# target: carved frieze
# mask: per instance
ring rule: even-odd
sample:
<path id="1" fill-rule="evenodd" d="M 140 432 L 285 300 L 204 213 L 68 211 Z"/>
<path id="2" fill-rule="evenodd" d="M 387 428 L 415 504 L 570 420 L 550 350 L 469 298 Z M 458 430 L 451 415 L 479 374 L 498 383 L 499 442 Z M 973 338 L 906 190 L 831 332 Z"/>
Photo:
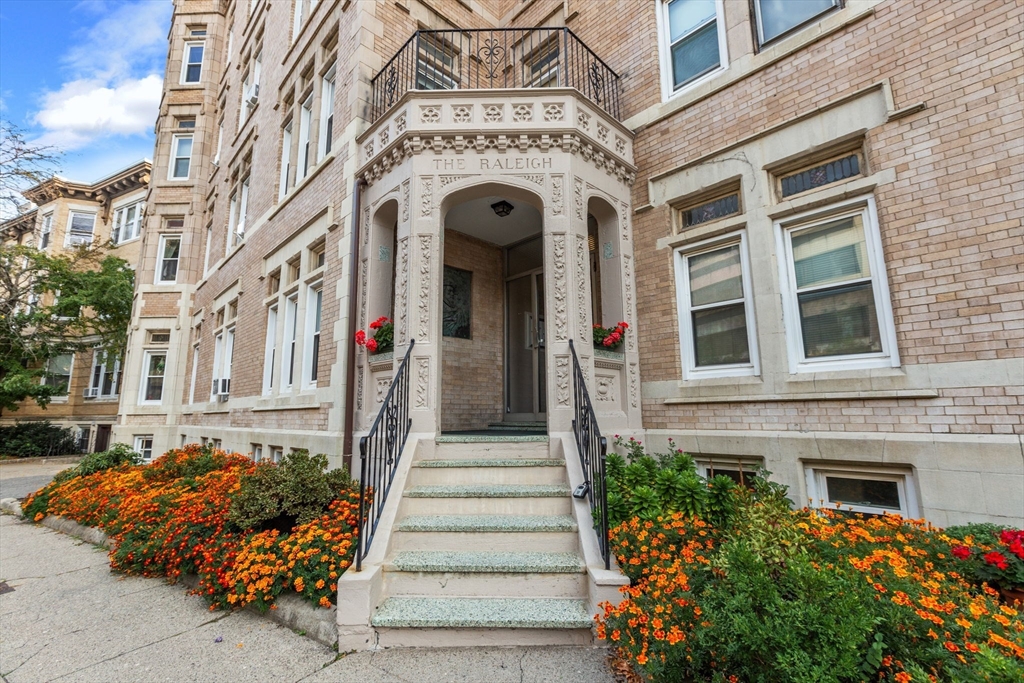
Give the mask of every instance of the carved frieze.
<path id="1" fill-rule="evenodd" d="M 375 403 L 381 404 L 387 396 L 392 381 L 391 377 L 382 377 L 376 379 L 375 388 Z"/>
<path id="2" fill-rule="evenodd" d="M 429 357 L 418 357 L 416 360 L 416 375 L 415 408 L 427 408 L 429 401 L 429 369 L 430 361 Z"/>
<path id="3" fill-rule="evenodd" d="M 550 103 L 544 105 L 544 120 L 547 122 L 561 122 L 564 117 L 564 106 L 560 103 Z"/>
<path id="4" fill-rule="evenodd" d="M 361 272 L 360 275 L 360 313 L 358 322 L 360 327 L 365 330 L 367 323 L 366 310 L 367 312 L 368 286 L 368 259 L 363 257 L 360 267 Z"/>
<path id="5" fill-rule="evenodd" d="M 407 179 L 402 183 L 402 219 L 403 223 L 408 222 L 410 209 L 409 210 L 410 198 L 410 185 L 411 181 Z"/>
<path id="6" fill-rule="evenodd" d="M 553 262 L 554 294 L 555 304 L 554 308 L 555 316 L 555 339 L 562 342 L 567 340 L 567 313 L 566 258 L 566 235 L 557 233 L 553 238 Z"/>
<path id="7" fill-rule="evenodd" d="M 613 402 L 615 399 L 615 376 L 611 375 L 598 375 L 596 380 L 595 397 L 598 402 Z"/>
<path id="8" fill-rule="evenodd" d="M 633 408 L 638 408 L 638 376 L 637 363 L 630 363 L 629 377 L 630 395 L 630 403 Z"/>
<path id="9" fill-rule="evenodd" d="M 529 174 L 525 175 L 521 175 L 515 176 L 529 182 L 534 183 L 542 187 L 544 186 L 545 182 L 545 175 L 541 174 Z"/>
<path id="10" fill-rule="evenodd" d="M 584 187 L 583 180 L 579 178 L 574 178 L 574 193 L 575 213 L 577 220 L 582 221 L 584 220 L 583 197 L 583 189 Z"/>
<path id="11" fill-rule="evenodd" d="M 356 402 L 357 410 L 361 411 L 363 409 L 364 401 L 363 396 L 364 392 L 365 374 L 365 369 L 361 364 L 357 369 L 357 379 Z"/>
<path id="12" fill-rule="evenodd" d="M 555 357 L 556 373 L 556 399 L 559 406 L 568 406 L 570 401 L 569 381 L 570 373 L 570 357 L 561 355 Z"/>
<path id="13" fill-rule="evenodd" d="M 636 339 L 635 318 L 633 304 L 633 285 L 632 256 L 623 254 L 621 258 L 623 269 L 623 276 L 625 291 L 625 308 L 624 315 L 631 328 L 627 331 L 626 338 L 628 349 L 632 352 L 636 347 Z"/>
<path id="14" fill-rule="evenodd" d="M 420 251 L 419 260 L 419 320 L 418 339 L 425 342 L 428 338 L 430 319 L 430 292 L 432 267 L 431 262 L 432 255 L 431 250 L 431 235 L 419 235 L 419 247 Z"/>
<path id="15" fill-rule="evenodd" d="M 577 299 L 576 303 L 578 318 L 577 334 L 583 339 L 589 336 L 590 328 L 587 315 L 590 305 L 588 286 L 588 245 L 586 235 L 576 235 L 576 271 L 575 275 Z"/>
<path id="16" fill-rule="evenodd" d="M 428 217 L 431 215 L 433 200 L 433 178 L 429 176 L 421 178 L 421 192 L 420 196 L 421 208 L 421 217 Z"/>
<path id="17" fill-rule="evenodd" d="M 562 215 L 564 207 L 564 177 L 560 175 L 554 175 L 552 178 L 552 192 L 551 196 L 552 202 L 552 211 L 554 215 Z"/>
<path id="18" fill-rule="evenodd" d="M 395 310 L 398 320 L 396 321 L 398 344 L 405 344 L 408 339 L 408 296 L 409 264 L 408 253 L 409 237 L 404 237 L 398 240 L 398 252 L 396 264 L 396 275 Z"/>

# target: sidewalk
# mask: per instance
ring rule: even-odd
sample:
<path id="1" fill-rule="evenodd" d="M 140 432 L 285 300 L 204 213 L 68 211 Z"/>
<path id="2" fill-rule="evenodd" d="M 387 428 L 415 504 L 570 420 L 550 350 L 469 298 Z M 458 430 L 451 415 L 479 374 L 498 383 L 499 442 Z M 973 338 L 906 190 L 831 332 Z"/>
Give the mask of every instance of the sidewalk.
<path id="1" fill-rule="evenodd" d="M 80 460 L 82 456 L 66 456 L 49 458 L 9 459 L 0 461 L 0 498 L 14 498 L 21 499 L 37 490 L 49 482 L 57 472 L 72 467 Z"/>
<path id="2" fill-rule="evenodd" d="M 114 683 L 217 682 L 324 683 L 354 679 L 364 683 L 448 681 L 491 683 L 611 683 L 603 649 L 570 648 L 413 649 L 355 653 L 340 657 L 332 650 L 247 611 L 229 613 L 208 611 L 199 597 L 188 595 L 184 587 L 167 585 L 163 580 L 121 576 L 110 572 L 105 551 L 6 514 L 0 517 L 0 580 L 15 590 L 0 594 L 0 675 L 4 683 L 28 683 L 45 681 Z"/>

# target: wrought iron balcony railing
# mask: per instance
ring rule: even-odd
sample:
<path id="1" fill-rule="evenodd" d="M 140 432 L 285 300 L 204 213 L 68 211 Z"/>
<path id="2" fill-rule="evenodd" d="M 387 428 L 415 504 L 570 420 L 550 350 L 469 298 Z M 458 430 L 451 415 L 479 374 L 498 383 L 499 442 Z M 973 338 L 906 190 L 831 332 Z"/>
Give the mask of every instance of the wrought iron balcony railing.
<path id="1" fill-rule="evenodd" d="M 524 29 L 423 30 L 415 32 L 372 80 L 372 120 L 376 121 L 409 90 L 435 90 L 564 87 L 574 88 L 613 117 L 620 119 L 620 77 L 568 28 L 530 28 Z"/>

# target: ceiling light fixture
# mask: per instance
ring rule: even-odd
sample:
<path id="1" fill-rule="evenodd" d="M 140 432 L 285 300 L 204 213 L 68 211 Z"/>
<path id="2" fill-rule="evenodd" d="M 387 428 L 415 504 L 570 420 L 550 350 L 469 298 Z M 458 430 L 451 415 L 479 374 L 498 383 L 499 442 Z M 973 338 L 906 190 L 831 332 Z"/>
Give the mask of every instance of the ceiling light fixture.
<path id="1" fill-rule="evenodd" d="M 508 216 L 512 211 L 514 207 L 507 201 L 502 200 L 490 206 L 493 209 L 497 216 L 502 217 Z"/>

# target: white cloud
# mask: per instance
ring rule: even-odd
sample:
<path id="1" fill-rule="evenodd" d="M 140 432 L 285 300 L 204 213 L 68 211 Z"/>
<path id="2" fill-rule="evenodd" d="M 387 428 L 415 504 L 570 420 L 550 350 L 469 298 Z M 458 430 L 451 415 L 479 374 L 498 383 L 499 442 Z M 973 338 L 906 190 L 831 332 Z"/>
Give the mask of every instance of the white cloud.
<path id="1" fill-rule="evenodd" d="M 166 43 L 171 3 L 142 1 L 127 3 L 121 3 L 111 9 L 106 3 L 95 3 L 104 9 L 102 17 L 83 33 L 84 40 L 70 48 L 62 60 L 78 78 L 98 78 L 110 81 L 117 81 L 135 75 L 140 68 L 146 71 L 161 68 L 166 54 Z"/>
<path id="2" fill-rule="evenodd" d="M 35 122 L 47 131 L 36 141 L 64 149 L 77 149 L 97 138 L 109 135 L 131 135 L 144 134 L 153 128 L 162 92 L 162 77 L 151 75 L 138 79 L 129 79 L 110 87 L 100 80 L 77 80 L 64 84 L 60 90 L 44 95 L 44 108 L 35 115 Z"/>

